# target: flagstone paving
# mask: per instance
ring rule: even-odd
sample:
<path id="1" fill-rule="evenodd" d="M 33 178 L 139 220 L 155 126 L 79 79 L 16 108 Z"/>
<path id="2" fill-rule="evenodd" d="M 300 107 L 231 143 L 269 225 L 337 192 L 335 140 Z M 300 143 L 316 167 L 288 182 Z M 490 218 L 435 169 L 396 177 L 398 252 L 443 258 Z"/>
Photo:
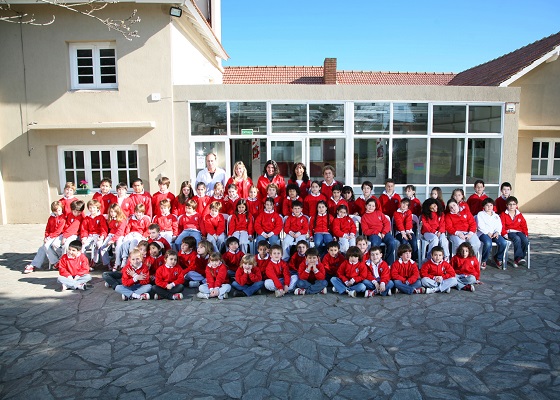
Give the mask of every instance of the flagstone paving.
<path id="1" fill-rule="evenodd" d="M 560 399 L 560 306 L 559 302 L 560 262 L 560 215 L 527 215 L 532 249 L 531 269 L 509 267 L 505 272 L 489 266 L 474 293 L 454 290 L 449 294 L 354 298 L 334 294 L 277 298 L 271 295 L 215 300 L 197 300 L 194 289 L 186 289 L 184 301 L 122 301 L 116 293 L 104 287 L 100 271 L 94 272 L 93 290 L 59 292 L 55 271 L 38 271 L 27 276 L 21 273 L 40 243 L 44 225 L 0 225 L 0 399 L 116 398 L 123 399 L 210 399 L 233 398 L 249 399 L 322 398 L 357 399 L 381 398 L 400 399 L 442 398 L 485 399 Z"/>

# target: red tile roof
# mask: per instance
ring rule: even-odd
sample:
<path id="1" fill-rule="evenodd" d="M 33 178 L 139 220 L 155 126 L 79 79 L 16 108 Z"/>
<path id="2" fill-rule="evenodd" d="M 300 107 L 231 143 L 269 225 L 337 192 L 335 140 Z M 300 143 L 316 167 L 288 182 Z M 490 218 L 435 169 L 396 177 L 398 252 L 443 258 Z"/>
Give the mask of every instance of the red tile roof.
<path id="1" fill-rule="evenodd" d="M 224 67 L 223 84 L 323 84 L 323 66 L 261 66 L 249 67 Z M 424 73 L 357 71 L 344 71 L 337 71 L 337 83 L 343 85 L 446 85 L 456 75 L 452 73 Z"/>
<path id="2" fill-rule="evenodd" d="M 497 86 L 506 81 L 514 75 L 518 73 L 560 45 L 560 32 L 559 32 L 528 45 L 495 59 L 464 71 L 456 75 L 449 83 L 449 85 L 464 86 Z"/>

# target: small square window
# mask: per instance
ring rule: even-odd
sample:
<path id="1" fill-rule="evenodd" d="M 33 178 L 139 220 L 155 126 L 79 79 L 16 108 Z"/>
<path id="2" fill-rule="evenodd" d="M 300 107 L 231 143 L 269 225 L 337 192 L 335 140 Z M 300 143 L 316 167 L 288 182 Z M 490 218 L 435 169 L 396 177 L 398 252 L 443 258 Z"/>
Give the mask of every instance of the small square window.
<path id="1" fill-rule="evenodd" d="M 115 43 L 109 42 L 97 42 L 93 43 L 76 43 L 70 44 L 71 89 L 115 89 L 118 87 L 117 82 L 117 61 Z"/>

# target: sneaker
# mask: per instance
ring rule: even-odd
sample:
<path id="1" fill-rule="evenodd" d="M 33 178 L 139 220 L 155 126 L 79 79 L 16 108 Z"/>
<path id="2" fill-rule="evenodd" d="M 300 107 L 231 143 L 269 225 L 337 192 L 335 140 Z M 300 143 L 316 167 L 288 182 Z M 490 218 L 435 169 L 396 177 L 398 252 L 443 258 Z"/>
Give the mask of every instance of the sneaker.
<path id="1" fill-rule="evenodd" d="M 320 292 L 320 294 L 322 294 L 326 295 L 328 292 L 327 287 L 323 288 Z"/>
<path id="2" fill-rule="evenodd" d="M 392 294 L 392 289 L 387 291 L 387 296 L 391 296 Z"/>
<path id="3" fill-rule="evenodd" d="M 305 289 L 300 288 L 296 288 L 294 291 L 294 295 L 305 295 Z"/>
<path id="4" fill-rule="evenodd" d="M 335 287 L 333 285 L 332 290 L 333 293 L 338 293 Z"/>
<path id="5" fill-rule="evenodd" d="M 425 294 L 426 292 L 426 288 L 422 287 L 416 289 L 414 289 L 413 293 L 420 294 Z"/>
<path id="6" fill-rule="evenodd" d="M 173 299 L 174 300 L 182 300 L 183 298 L 183 294 L 181 293 L 175 293 L 175 295 L 174 293 L 172 297 Z"/>
<path id="7" fill-rule="evenodd" d="M 400 293 L 400 290 L 398 288 L 394 288 L 394 294 L 396 294 Z"/>
<path id="8" fill-rule="evenodd" d="M 502 264 L 503 264 L 502 261 L 501 261 L 496 257 L 494 257 L 494 261 L 497 267 L 500 268 L 501 268 Z"/>
<path id="9" fill-rule="evenodd" d="M 209 294 L 204 293 L 200 292 L 198 293 L 197 294 L 197 298 L 202 299 L 209 299 Z"/>
<path id="10" fill-rule="evenodd" d="M 519 259 L 518 264 L 521 265 L 525 265 L 527 263 L 525 259 L 524 258 L 520 258 L 522 259 Z"/>
<path id="11" fill-rule="evenodd" d="M 81 283 L 77 285 L 76 289 L 79 290 L 85 291 L 86 289 L 86 285 L 85 283 Z"/>
<path id="12" fill-rule="evenodd" d="M 513 266 L 515 268 L 517 268 L 519 266 L 522 259 L 520 258 L 516 258 L 518 259 L 515 259 Z"/>
<path id="13" fill-rule="evenodd" d="M 236 289 L 233 289 L 232 292 L 232 296 L 233 298 L 237 297 L 241 297 L 243 292 Z"/>
<path id="14" fill-rule="evenodd" d="M 428 294 L 432 294 L 436 292 L 436 289 L 434 288 L 426 288 L 425 293 Z"/>
<path id="15" fill-rule="evenodd" d="M 218 298 L 218 300 L 223 300 L 228 298 L 228 294 L 227 292 L 222 295 L 219 295 Z"/>
<path id="16" fill-rule="evenodd" d="M 464 286 L 462 290 L 474 292 L 475 290 L 475 286 L 470 284 L 465 286 Z"/>
<path id="17" fill-rule="evenodd" d="M 480 266 L 481 271 L 482 270 L 485 270 L 486 268 L 486 262 L 482 262 Z"/>
<path id="18" fill-rule="evenodd" d="M 128 301 L 133 299 L 131 298 L 130 298 L 127 296 L 123 294 L 122 293 L 121 297 L 123 301 Z"/>
<path id="19" fill-rule="evenodd" d="M 262 295 L 262 291 L 263 290 L 259 289 L 253 294 L 256 295 Z M 244 294 L 246 293 L 241 292 Z"/>
<path id="20" fill-rule="evenodd" d="M 34 268 L 31 264 L 26 266 L 23 272 L 23 274 L 28 274 L 34 272 Z"/>
<path id="21" fill-rule="evenodd" d="M 110 288 L 111 287 L 109 283 L 107 282 L 104 283 L 105 288 Z"/>
<path id="22" fill-rule="evenodd" d="M 189 285 L 188 283 L 189 288 L 198 288 L 200 286 L 200 282 L 198 281 L 189 281 Z"/>
<path id="23" fill-rule="evenodd" d="M 154 294 L 153 299 L 156 300 L 160 300 L 161 299 L 159 295 L 158 294 Z"/>
<path id="24" fill-rule="evenodd" d="M 349 297 L 351 297 L 355 298 L 356 296 L 356 291 L 354 290 L 348 290 L 347 293 Z"/>
<path id="25" fill-rule="evenodd" d="M 68 290 L 68 287 L 64 284 L 61 285 L 62 291 Z"/>
<path id="26" fill-rule="evenodd" d="M 451 288 L 448 288 L 442 292 L 446 293 L 450 293 L 451 292 Z"/>
<path id="27" fill-rule="evenodd" d="M 150 299 L 150 295 L 147 293 L 142 293 L 139 298 L 141 300 L 148 300 Z"/>
<path id="28" fill-rule="evenodd" d="M 373 297 L 375 294 L 374 290 L 366 290 L 364 294 L 365 299 L 366 298 L 371 297 Z"/>
<path id="29" fill-rule="evenodd" d="M 275 297 L 279 297 L 283 296 L 283 293 L 279 290 L 275 290 Z"/>

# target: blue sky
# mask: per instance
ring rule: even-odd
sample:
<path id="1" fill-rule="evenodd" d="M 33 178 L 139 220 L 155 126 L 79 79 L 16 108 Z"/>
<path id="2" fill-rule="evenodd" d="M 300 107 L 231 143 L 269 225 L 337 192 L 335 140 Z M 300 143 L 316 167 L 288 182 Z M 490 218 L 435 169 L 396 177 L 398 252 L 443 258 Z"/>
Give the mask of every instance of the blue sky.
<path id="1" fill-rule="evenodd" d="M 335 0 L 222 0 L 222 44 L 231 58 L 223 66 L 276 65 L 321 66 L 325 57 L 337 57 L 339 70 L 459 72 L 490 60 L 560 31 L 560 1 L 552 0 L 421 1 Z"/>

